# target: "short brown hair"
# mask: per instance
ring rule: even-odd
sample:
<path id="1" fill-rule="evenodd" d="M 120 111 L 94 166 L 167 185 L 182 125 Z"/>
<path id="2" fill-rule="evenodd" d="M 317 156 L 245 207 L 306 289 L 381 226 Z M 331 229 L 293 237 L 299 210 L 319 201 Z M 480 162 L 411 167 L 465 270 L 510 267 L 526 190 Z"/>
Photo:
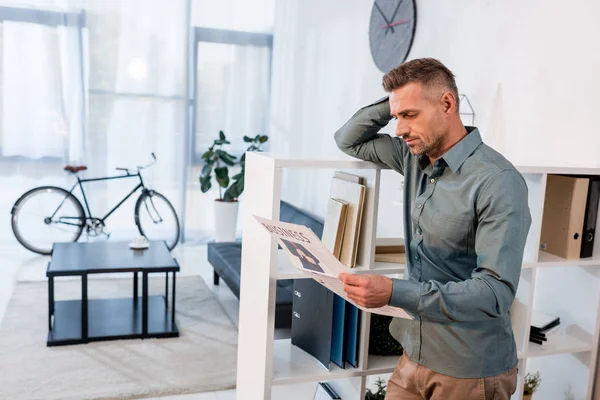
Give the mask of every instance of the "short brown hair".
<path id="1" fill-rule="evenodd" d="M 455 96 L 457 111 L 459 107 L 459 100 L 457 87 L 454 74 L 444 65 L 439 60 L 432 58 L 421 58 L 406 62 L 391 70 L 383 76 L 382 83 L 386 92 L 390 92 L 407 84 L 413 82 L 420 82 L 423 86 L 428 87 L 439 85 L 443 86 Z"/>

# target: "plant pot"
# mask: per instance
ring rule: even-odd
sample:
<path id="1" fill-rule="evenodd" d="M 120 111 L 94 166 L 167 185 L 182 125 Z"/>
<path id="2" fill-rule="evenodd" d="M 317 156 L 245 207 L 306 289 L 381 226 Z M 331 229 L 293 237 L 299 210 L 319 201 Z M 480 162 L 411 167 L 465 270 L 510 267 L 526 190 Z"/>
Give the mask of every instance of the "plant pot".
<path id="1" fill-rule="evenodd" d="M 238 213 L 239 203 L 238 201 L 227 201 L 215 200 L 215 242 L 234 242 L 236 238 L 236 233 Z"/>
<path id="2" fill-rule="evenodd" d="M 531 394 L 527 395 L 523 395 L 523 400 L 531 400 L 533 395 Z"/>

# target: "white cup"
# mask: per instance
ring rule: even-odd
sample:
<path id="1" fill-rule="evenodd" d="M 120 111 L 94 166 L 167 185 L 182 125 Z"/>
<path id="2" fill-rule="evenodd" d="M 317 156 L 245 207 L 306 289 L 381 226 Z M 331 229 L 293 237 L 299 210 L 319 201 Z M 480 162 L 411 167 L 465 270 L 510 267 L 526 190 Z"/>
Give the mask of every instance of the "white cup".
<path id="1" fill-rule="evenodd" d="M 133 243 L 135 247 L 142 247 L 146 245 L 147 245 L 148 242 L 145 236 L 140 235 L 134 239 Z"/>

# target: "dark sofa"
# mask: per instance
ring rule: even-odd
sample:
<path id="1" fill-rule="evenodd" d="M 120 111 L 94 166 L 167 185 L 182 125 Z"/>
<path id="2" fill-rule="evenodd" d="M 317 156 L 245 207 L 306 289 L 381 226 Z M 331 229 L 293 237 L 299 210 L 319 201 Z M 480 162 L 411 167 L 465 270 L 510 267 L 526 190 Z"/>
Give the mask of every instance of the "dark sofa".
<path id="1" fill-rule="evenodd" d="M 219 285 L 219 279 L 223 279 L 239 300 L 240 294 L 240 284 L 241 254 L 242 246 L 240 242 L 221 242 L 217 243 L 213 242 L 208 244 L 208 260 L 214 268 L 214 284 Z M 289 328 L 291 325 L 292 311 L 292 298 L 293 280 L 277 280 L 276 299 L 275 322 L 275 328 Z M 308 226 L 318 237 L 321 237 L 323 229 L 323 221 L 318 219 L 306 212 L 301 210 L 287 202 L 281 200 L 280 205 L 280 221 Z"/>

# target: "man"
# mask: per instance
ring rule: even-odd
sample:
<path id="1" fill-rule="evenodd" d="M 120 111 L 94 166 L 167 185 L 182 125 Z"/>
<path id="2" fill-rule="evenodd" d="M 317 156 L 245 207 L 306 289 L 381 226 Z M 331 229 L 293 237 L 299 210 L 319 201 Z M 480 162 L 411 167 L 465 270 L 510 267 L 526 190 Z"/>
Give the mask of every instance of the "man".
<path id="1" fill-rule="evenodd" d="M 404 176 L 405 237 L 407 260 L 405 279 L 391 279 L 383 276 L 340 274 L 345 290 L 353 301 L 368 308 L 390 305 L 403 308 L 414 316 L 414 320 L 395 319 L 390 325 L 390 332 L 402 345 L 405 351 L 388 383 L 386 400 L 432 399 L 436 400 L 509 399 L 517 387 L 517 357 L 509 311 L 517 290 L 525 242 L 531 222 L 526 184 L 517 170 L 501 155 L 483 143 L 477 128 L 464 126 L 459 116 L 458 93 L 453 73 L 436 59 L 425 58 L 408 61 L 383 76 L 383 86 L 389 96 L 359 110 L 334 136 L 338 147 L 349 155 L 388 166 Z M 378 133 L 392 118 L 397 119 L 395 137 Z"/>

